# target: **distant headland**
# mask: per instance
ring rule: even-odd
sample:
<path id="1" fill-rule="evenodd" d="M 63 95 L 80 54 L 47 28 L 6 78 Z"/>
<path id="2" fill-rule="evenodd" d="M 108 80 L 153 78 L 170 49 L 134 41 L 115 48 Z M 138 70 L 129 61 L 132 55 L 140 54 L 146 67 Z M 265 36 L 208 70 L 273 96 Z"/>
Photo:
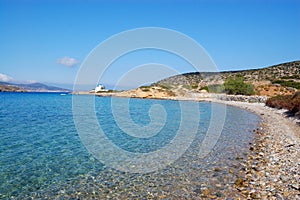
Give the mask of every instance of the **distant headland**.
<path id="1" fill-rule="evenodd" d="M 49 86 L 41 83 L 37 83 L 21 84 L 16 83 L 0 82 L 0 92 L 64 92 L 68 93 L 72 91 L 67 89 L 51 86 Z"/>

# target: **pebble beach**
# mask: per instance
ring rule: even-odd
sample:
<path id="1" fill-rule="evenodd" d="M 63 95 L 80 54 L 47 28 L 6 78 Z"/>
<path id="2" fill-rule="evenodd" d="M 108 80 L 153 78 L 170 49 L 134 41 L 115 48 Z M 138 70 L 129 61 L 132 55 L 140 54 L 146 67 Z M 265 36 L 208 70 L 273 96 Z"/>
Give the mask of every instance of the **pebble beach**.
<path id="1" fill-rule="evenodd" d="M 249 152 L 246 160 L 242 160 L 240 164 L 242 165 L 239 175 L 234 185 L 235 188 L 229 189 L 228 194 L 234 193 L 234 199 L 300 199 L 300 120 L 293 117 L 289 117 L 286 113 L 286 110 L 280 110 L 268 107 L 263 103 L 267 98 L 259 96 L 253 96 L 249 97 L 240 95 L 225 96 L 221 96 L 210 94 L 201 94 L 195 97 L 195 94 L 183 97 L 163 97 L 167 99 L 181 100 L 204 101 L 215 102 L 237 107 L 248 110 L 256 114 L 262 118 L 260 128 L 255 130 L 255 139 L 250 145 Z M 133 91 L 140 98 L 142 92 Z M 252 101 L 261 103 L 248 103 Z M 125 96 L 133 96 L 126 93 Z M 149 96 L 157 98 L 153 94 Z M 163 98 L 159 96 L 158 98 Z M 212 198 L 213 196 L 208 197 Z"/>
<path id="2" fill-rule="evenodd" d="M 287 117 L 284 113 L 284 110 L 273 109 L 265 106 L 264 103 L 252 103 L 229 101 L 225 101 L 213 100 L 217 102 L 239 107 L 253 112 L 262 117 L 261 127 L 255 131 L 256 134 L 254 142 L 250 145 L 249 154 L 243 164 L 242 173 L 244 175 L 236 180 L 235 185 L 236 189 L 240 192 L 242 196 L 241 198 L 254 199 L 300 199 L 300 131 L 299 120 Z"/>
<path id="3" fill-rule="evenodd" d="M 265 106 L 265 103 L 249 103 L 249 101 L 264 102 L 265 98 L 258 96 L 254 96 L 250 98 L 243 96 L 214 96 L 210 94 L 202 95 L 201 96 L 175 97 L 169 99 L 178 100 L 209 101 L 234 106 L 251 111 L 262 118 L 260 128 L 255 130 L 255 138 L 252 144 L 250 142 L 249 152 L 246 159 L 240 161 L 242 166 L 233 188 L 229 187 L 227 193 L 235 199 L 300 199 L 300 120 L 286 115 L 286 110 L 281 110 L 275 109 Z M 207 198 L 217 198 L 219 197 L 211 195 Z M 206 198 L 205 194 L 202 198 Z"/>

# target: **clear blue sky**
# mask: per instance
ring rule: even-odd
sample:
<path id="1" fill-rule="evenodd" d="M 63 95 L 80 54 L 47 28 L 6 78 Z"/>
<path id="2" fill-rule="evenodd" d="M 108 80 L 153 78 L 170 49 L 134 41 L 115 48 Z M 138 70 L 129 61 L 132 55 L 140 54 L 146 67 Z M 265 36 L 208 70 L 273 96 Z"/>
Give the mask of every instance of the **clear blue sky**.
<path id="1" fill-rule="evenodd" d="M 245 1 L 232 0 L 206 1 L 170 1 L 136 1 L 98 1 L 94 0 L 86 1 L 75 0 L 49 1 L 37 0 L 33 1 L 0 0 L 0 73 L 11 77 L 16 80 L 34 80 L 39 82 L 63 84 L 72 84 L 81 63 L 92 49 L 101 42 L 113 35 L 129 29 L 145 27 L 160 27 L 172 29 L 183 33 L 194 39 L 205 48 L 217 65 L 220 70 L 244 69 L 262 67 L 289 61 L 300 60 L 300 0 L 264 1 L 253 0 Z M 179 72 L 191 71 L 183 67 L 184 63 L 174 59 L 172 63 Z M 140 64 L 144 62 L 160 62 L 165 54 L 160 54 L 158 60 L 145 59 L 133 64 Z M 109 78 L 116 79 L 113 72 L 104 81 L 109 82 Z M 124 62 L 131 63 L 128 57 Z M 118 74 L 118 68 L 114 72 Z M 128 66 L 127 71 L 132 65 Z"/>

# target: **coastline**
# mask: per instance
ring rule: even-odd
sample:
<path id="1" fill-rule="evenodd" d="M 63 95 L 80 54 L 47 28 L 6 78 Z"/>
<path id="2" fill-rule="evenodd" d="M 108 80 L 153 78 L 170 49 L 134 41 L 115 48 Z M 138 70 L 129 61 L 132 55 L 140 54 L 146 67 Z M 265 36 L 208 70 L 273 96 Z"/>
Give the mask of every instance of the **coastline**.
<path id="1" fill-rule="evenodd" d="M 214 94 L 203 94 L 197 95 L 191 94 L 186 96 L 166 97 L 159 98 L 147 97 L 145 98 L 155 99 L 178 100 L 203 101 L 219 103 L 237 107 L 248 110 L 258 115 L 262 118 L 261 127 L 255 131 L 255 138 L 250 147 L 249 153 L 246 160 L 242 161 L 243 169 L 241 173 L 243 176 L 237 179 L 235 183 L 235 187 L 240 194 L 245 198 L 256 199 L 300 199 L 300 132 L 299 119 L 289 118 L 284 115 L 285 110 L 280 110 L 268 107 L 263 102 L 265 98 L 260 96 L 253 96 L 251 97 L 235 95 L 230 96 Z M 109 96 L 121 97 L 133 97 L 125 95 L 117 95 L 113 94 Z M 136 98 L 142 98 L 140 97 L 132 96 Z M 236 99 L 243 101 L 235 101 Z"/>
<path id="2" fill-rule="evenodd" d="M 239 178 L 235 184 L 236 189 L 246 198 L 256 199 L 300 199 L 300 131 L 299 120 L 288 118 L 283 114 L 284 111 L 267 107 L 262 103 L 253 103 L 230 101 L 212 100 L 212 102 L 222 103 L 227 105 L 240 107 L 240 108 L 248 110 L 262 117 L 261 127 L 256 132 L 254 141 L 251 145 L 249 155 L 242 165 L 244 166 L 243 171 L 244 176 Z"/>
<path id="3" fill-rule="evenodd" d="M 217 97 L 224 97 L 223 95 L 207 94 L 198 96 L 190 93 L 189 95 L 166 98 L 155 98 L 158 99 L 175 100 L 196 101 L 202 101 L 220 103 L 245 109 L 256 114 L 261 117 L 261 124 L 250 129 L 254 137 L 244 150 L 248 150 L 243 159 L 234 159 L 238 164 L 236 170 L 229 168 L 223 168 L 229 173 L 234 175 L 230 182 L 226 185 L 226 189 L 218 193 L 220 182 L 218 179 L 214 179 L 216 185 L 218 185 L 215 189 L 209 190 L 212 188 L 205 189 L 205 183 L 195 190 L 188 190 L 199 195 L 199 198 L 220 199 L 224 199 L 223 197 L 230 199 L 300 199 L 300 172 L 300 125 L 299 121 L 293 118 L 289 118 L 284 115 L 285 110 L 280 110 L 267 107 L 264 103 L 254 103 L 235 101 L 229 101 L 230 97 L 221 100 Z M 223 191 L 226 196 L 219 196 L 216 194 L 222 194 Z M 195 170 L 195 173 L 200 174 L 201 172 Z M 64 196 L 65 193 L 61 195 L 58 190 L 58 195 Z M 216 173 L 221 169 L 216 168 Z M 248 101 L 250 99 L 241 98 Z M 257 97 L 253 96 L 254 100 Z"/>
<path id="4" fill-rule="evenodd" d="M 247 96 L 235 95 L 213 94 L 209 93 L 199 94 L 192 93 L 182 96 L 154 95 L 150 95 L 142 93 L 138 93 L 138 95 L 133 95 L 132 92 L 122 92 L 120 93 L 108 93 L 92 94 L 89 95 L 136 98 L 193 101 L 203 101 L 219 103 L 237 107 L 248 110 L 260 116 L 262 119 L 260 127 L 255 132 L 255 138 L 253 142 L 250 146 L 249 153 L 246 160 L 241 161 L 243 168 L 241 172 L 242 176 L 236 180 L 235 187 L 243 198 L 258 199 L 300 199 L 300 119 L 289 118 L 284 114 L 285 110 L 280 110 L 268 107 L 263 103 L 267 97 L 259 96 Z"/>

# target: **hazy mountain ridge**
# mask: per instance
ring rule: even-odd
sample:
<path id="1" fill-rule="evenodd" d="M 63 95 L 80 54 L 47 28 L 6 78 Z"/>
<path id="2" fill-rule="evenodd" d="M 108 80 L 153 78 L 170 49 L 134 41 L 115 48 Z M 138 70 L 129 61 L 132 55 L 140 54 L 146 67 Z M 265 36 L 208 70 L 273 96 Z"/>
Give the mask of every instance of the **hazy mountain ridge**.
<path id="1" fill-rule="evenodd" d="M 71 92 L 70 90 L 53 86 L 49 86 L 45 84 L 39 83 L 20 84 L 16 83 L 0 82 L 0 92 Z"/>

